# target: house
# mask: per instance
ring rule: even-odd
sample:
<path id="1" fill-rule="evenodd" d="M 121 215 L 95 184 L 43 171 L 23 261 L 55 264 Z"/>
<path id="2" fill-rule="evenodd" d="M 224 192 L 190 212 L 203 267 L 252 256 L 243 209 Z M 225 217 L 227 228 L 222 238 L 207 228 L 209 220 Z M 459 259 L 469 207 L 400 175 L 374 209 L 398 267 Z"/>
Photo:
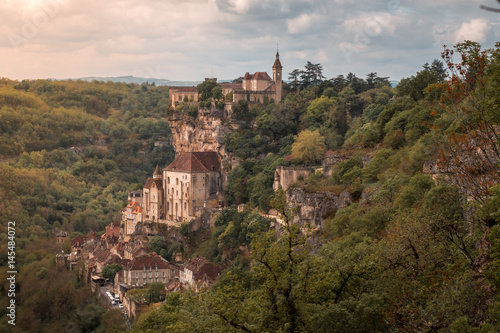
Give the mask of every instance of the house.
<path id="1" fill-rule="evenodd" d="M 105 233 L 101 236 L 101 240 L 105 243 L 107 248 L 109 249 L 111 248 L 118 242 L 120 234 L 120 222 L 111 222 L 105 229 Z"/>
<path id="2" fill-rule="evenodd" d="M 143 210 L 141 206 L 138 202 L 133 201 L 129 202 L 125 209 L 122 212 L 122 221 L 124 224 L 124 233 L 127 235 L 134 234 L 137 224 L 138 223 L 143 221 Z"/>
<path id="3" fill-rule="evenodd" d="M 147 247 L 140 242 L 129 242 L 131 243 L 127 243 L 124 247 L 123 254 L 124 259 L 128 259 L 130 260 L 148 254 Z"/>
<path id="4" fill-rule="evenodd" d="M 160 256 L 152 253 L 132 259 L 125 266 L 117 282 L 125 285 L 129 288 L 134 287 L 142 287 L 149 283 L 156 282 L 168 283 L 173 279 L 179 277 L 179 269 L 177 266 L 170 263 Z"/>
<path id="5" fill-rule="evenodd" d="M 91 228 L 90 231 L 85 236 L 81 235 L 80 236 L 76 236 L 71 240 L 72 248 L 72 252 L 75 252 L 80 253 L 85 246 L 99 242 L 99 238 L 96 234 Z"/>
<path id="6" fill-rule="evenodd" d="M 68 234 L 64 231 L 60 230 L 57 228 L 55 228 L 53 232 L 54 236 L 56 239 L 56 243 L 58 244 L 62 244 L 67 238 Z"/>
<path id="7" fill-rule="evenodd" d="M 142 188 L 141 190 L 137 190 L 135 191 L 129 192 L 128 197 L 128 202 L 135 202 L 141 205 L 142 205 L 143 193 Z"/>
<path id="8" fill-rule="evenodd" d="M 211 263 L 203 257 L 197 255 L 197 256 L 188 261 L 188 262 L 183 268 L 180 272 L 180 282 L 198 288 L 202 286 L 210 286 L 218 277 L 222 271 L 222 268 Z"/>

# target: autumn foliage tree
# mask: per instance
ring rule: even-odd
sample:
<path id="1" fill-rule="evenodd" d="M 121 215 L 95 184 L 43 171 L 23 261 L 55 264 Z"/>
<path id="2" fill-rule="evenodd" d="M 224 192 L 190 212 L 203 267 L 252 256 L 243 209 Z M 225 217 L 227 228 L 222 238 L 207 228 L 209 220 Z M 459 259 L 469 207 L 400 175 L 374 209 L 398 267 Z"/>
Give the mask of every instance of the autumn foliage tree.
<path id="1" fill-rule="evenodd" d="M 320 134 L 318 130 L 315 131 L 305 130 L 298 134 L 292 146 L 292 154 L 295 160 L 303 163 L 307 165 L 312 165 L 321 161 L 324 157 L 326 151 L 326 147 L 324 141 L 324 137 Z"/>
<path id="2" fill-rule="evenodd" d="M 441 99 L 442 108 L 456 119 L 456 126 L 449 134 L 449 146 L 446 152 L 442 153 L 442 165 L 445 171 L 450 174 L 460 188 L 465 189 L 467 196 L 482 204 L 489 195 L 491 187 L 499 181 L 498 165 L 500 158 L 498 143 L 500 113 L 496 87 L 498 87 L 500 75 L 500 43 L 496 43 L 496 49 L 488 51 L 480 49 L 480 45 L 475 42 L 466 41 L 455 46 L 461 60 L 457 62 L 453 61 L 454 50 L 445 48 L 442 56 L 451 74 L 449 79 L 443 83 L 445 91 Z"/>

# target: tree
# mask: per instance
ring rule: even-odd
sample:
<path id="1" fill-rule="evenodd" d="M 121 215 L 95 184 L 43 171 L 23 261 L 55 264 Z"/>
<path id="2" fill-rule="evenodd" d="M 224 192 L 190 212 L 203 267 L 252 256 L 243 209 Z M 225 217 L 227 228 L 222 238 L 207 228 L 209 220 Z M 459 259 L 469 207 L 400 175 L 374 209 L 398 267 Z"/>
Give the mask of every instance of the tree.
<path id="1" fill-rule="evenodd" d="M 149 250 L 158 254 L 160 254 L 161 250 L 164 249 L 165 249 L 165 242 L 162 236 L 153 236 L 149 241 Z"/>
<path id="2" fill-rule="evenodd" d="M 304 130 L 295 137 L 295 141 L 292 146 L 292 154 L 295 160 L 303 163 L 306 165 L 312 165 L 319 162 L 323 160 L 326 151 L 326 147 L 324 141 L 324 137 L 320 134 L 318 130 L 312 131 L 308 130 Z"/>
<path id="3" fill-rule="evenodd" d="M 221 86 L 219 84 L 212 89 L 212 95 L 215 100 L 220 100 L 223 96 L 223 90 Z"/>
<path id="4" fill-rule="evenodd" d="M 321 96 L 313 101 L 311 103 L 307 109 L 307 118 L 310 128 L 317 128 L 321 127 L 324 123 L 327 116 L 328 111 L 335 106 L 335 100 L 329 98 L 325 96 Z"/>
<path id="5" fill-rule="evenodd" d="M 164 299 L 165 297 L 165 285 L 161 282 L 154 282 L 148 284 L 146 290 L 146 296 L 148 301 L 151 302 L 155 303 L 160 301 Z"/>
<path id="6" fill-rule="evenodd" d="M 301 72 L 299 69 L 294 69 L 289 75 L 288 79 L 290 80 L 290 84 L 293 91 L 294 90 L 298 89 L 300 83 L 299 79 Z"/>
<path id="7" fill-rule="evenodd" d="M 122 270 L 123 270 L 123 266 L 115 263 L 116 264 L 113 264 L 107 265 L 102 268 L 101 274 L 104 278 L 109 279 L 109 280 L 114 282 L 114 280 L 116 273 Z"/>
<path id="8" fill-rule="evenodd" d="M 216 87 L 220 87 L 220 85 L 215 81 L 209 80 L 205 80 L 205 81 L 197 85 L 197 90 L 200 95 L 201 95 L 199 100 L 204 101 L 208 100 L 213 97 L 213 89 Z"/>
<path id="9" fill-rule="evenodd" d="M 403 96 L 407 95 L 411 97 L 416 101 L 418 101 L 424 98 L 424 92 L 428 86 L 434 84 L 443 76 L 439 76 L 437 73 L 430 69 L 424 69 L 416 74 L 416 76 L 410 76 L 412 77 L 402 79 L 396 88 L 397 94 L 399 96 Z"/>
<path id="10" fill-rule="evenodd" d="M 442 152 L 442 166 L 445 171 L 451 173 L 452 177 L 460 188 L 467 190 L 467 194 L 480 204 L 489 197 L 491 187 L 500 182 L 500 175 L 498 166 L 500 159 L 499 138 L 498 127 L 500 123 L 500 114 L 498 107 L 500 101 L 497 91 L 500 81 L 500 43 L 497 43 L 495 49 L 491 50 L 489 57 L 487 51 L 481 51 L 478 43 L 467 41 L 454 45 L 461 57 L 461 62 L 455 63 L 453 59 L 454 50 L 445 49 L 443 57 L 451 74 L 450 80 L 443 82 L 446 92 L 442 99 L 442 109 L 455 118 L 458 125 L 450 132 L 448 150 Z"/>

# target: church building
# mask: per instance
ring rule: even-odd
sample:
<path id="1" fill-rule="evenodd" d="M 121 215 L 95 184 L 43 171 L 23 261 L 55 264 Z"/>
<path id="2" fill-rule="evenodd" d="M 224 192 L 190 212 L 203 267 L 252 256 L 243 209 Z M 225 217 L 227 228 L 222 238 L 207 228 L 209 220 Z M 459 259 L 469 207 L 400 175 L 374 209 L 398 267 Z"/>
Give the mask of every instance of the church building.
<path id="1" fill-rule="evenodd" d="M 125 233 L 128 235 L 134 233 L 138 222 L 146 221 L 179 224 L 200 217 L 206 208 L 219 208 L 224 200 L 224 190 L 223 177 L 221 171 L 221 160 L 217 152 L 182 152 L 177 155 L 176 159 L 161 172 L 158 165 L 152 177 L 147 180 L 142 191 L 142 220 L 132 219 L 130 210 L 140 204 L 131 201 L 124 212 Z"/>

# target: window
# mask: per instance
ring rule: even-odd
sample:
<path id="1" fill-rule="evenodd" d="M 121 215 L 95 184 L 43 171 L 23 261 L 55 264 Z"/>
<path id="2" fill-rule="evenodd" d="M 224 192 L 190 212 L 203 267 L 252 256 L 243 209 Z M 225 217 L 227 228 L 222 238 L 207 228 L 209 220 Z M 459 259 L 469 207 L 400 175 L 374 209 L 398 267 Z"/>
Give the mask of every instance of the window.
<path id="1" fill-rule="evenodd" d="M 167 183 L 170 184 L 170 177 L 167 178 Z"/>
<path id="2" fill-rule="evenodd" d="M 136 272 L 136 279 L 139 275 L 140 274 Z"/>
<path id="3" fill-rule="evenodd" d="M 177 177 L 176 179 L 176 185 L 180 184 L 179 183 L 179 179 Z"/>
<path id="4" fill-rule="evenodd" d="M 187 210 L 187 204 L 185 201 L 184 205 L 184 209 Z"/>

